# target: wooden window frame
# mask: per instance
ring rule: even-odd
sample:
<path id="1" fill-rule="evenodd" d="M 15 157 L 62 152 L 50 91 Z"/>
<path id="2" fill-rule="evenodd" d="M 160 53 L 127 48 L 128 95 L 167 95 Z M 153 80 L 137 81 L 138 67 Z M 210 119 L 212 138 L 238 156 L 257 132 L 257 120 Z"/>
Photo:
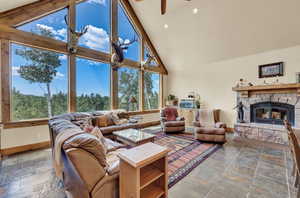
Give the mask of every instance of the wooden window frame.
<path id="1" fill-rule="evenodd" d="M 75 28 L 76 24 L 76 4 L 86 0 L 41 0 L 36 2 L 0 13 L 0 44 L 1 96 L 1 122 L 5 128 L 27 127 L 47 124 L 48 118 L 42 119 L 25 120 L 19 121 L 12 121 L 11 116 L 11 90 L 10 53 L 10 43 L 14 43 L 44 50 L 52 51 L 64 54 L 68 56 L 68 112 L 76 112 L 76 57 L 83 58 L 99 62 L 111 64 L 111 58 L 112 50 L 108 53 L 103 52 L 78 46 L 77 54 L 70 54 L 67 49 L 67 43 L 65 42 L 22 31 L 15 28 L 20 25 L 30 22 L 42 17 L 63 9 L 68 9 L 69 23 L 71 27 Z M 139 98 L 140 100 L 139 111 L 135 112 L 128 112 L 132 115 L 151 113 L 155 113 L 160 110 L 144 110 L 144 71 L 159 73 L 160 77 L 159 104 L 159 108 L 163 107 L 163 75 L 167 75 L 168 72 L 158 54 L 151 41 L 138 18 L 128 0 L 111 0 L 110 21 L 111 19 L 110 32 L 110 42 L 118 40 L 118 3 L 120 3 L 128 17 L 135 30 L 139 36 L 140 44 L 140 56 L 139 61 L 135 61 L 126 59 L 120 67 L 131 67 L 139 70 Z M 111 109 L 118 109 L 118 71 L 114 70 L 110 65 L 111 71 L 111 95 Z M 147 45 L 149 49 L 154 55 L 158 63 L 158 67 L 142 66 L 144 55 L 144 46 Z M 70 35 L 67 37 L 69 42 Z"/>

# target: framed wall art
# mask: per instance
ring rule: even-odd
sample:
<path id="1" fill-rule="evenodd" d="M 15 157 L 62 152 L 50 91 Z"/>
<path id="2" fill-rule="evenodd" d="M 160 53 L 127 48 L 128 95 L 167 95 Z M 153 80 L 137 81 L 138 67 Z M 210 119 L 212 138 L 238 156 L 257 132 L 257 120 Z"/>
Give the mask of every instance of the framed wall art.
<path id="1" fill-rule="evenodd" d="M 259 66 L 259 78 L 263 78 L 274 77 L 283 76 L 284 74 L 284 62 L 278 62 L 274 63 L 262 65 Z"/>

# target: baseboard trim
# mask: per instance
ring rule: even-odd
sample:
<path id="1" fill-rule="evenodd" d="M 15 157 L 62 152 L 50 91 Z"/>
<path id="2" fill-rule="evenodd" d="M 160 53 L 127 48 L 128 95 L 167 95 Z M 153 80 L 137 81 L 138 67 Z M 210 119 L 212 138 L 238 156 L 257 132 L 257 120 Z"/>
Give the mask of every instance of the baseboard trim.
<path id="1" fill-rule="evenodd" d="M 6 156 L 18 153 L 27 151 L 31 151 L 44 148 L 49 148 L 50 146 L 50 141 L 46 141 L 44 142 L 37 143 L 35 144 L 31 144 L 20 146 L 14 147 L 3 149 L 0 151 L 2 156 Z"/>

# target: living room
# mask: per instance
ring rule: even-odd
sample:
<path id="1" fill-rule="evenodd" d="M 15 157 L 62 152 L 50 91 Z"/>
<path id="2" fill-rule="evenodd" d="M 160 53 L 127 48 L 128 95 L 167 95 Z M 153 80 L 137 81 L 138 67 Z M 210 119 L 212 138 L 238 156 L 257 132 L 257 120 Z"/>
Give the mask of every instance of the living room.
<path id="1" fill-rule="evenodd" d="M 224 1 L 168 0 L 16 0 L 8 1 L 0 0 L 0 53 L 1 77 L 0 149 L 1 153 L 0 180 L 0 197 L 72 197 L 76 198 L 119 197 L 206 197 L 300 197 L 299 177 L 300 99 L 300 40 L 299 1 L 295 0 L 284 2 L 280 0 L 252 1 L 228 0 Z"/>

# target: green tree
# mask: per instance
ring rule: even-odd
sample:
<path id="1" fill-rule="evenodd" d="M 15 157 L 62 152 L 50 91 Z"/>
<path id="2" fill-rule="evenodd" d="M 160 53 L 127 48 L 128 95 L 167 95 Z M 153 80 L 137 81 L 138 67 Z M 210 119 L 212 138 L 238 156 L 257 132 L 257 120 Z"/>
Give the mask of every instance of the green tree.
<path id="1" fill-rule="evenodd" d="M 46 93 L 48 113 L 48 117 L 52 117 L 52 106 L 51 102 L 52 98 L 50 85 L 53 80 L 57 74 L 57 68 L 61 66 L 61 64 L 58 53 L 37 49 L 23 47 L 25 48 L 16 50 L 16 54 L 20 56 L 31 63 L 21 66 L 18 72 L 20 76 L 31 83 L 40 83 L 46 85 Z M 53 34 L 50 30 L 38 27 L 39 34 L 48 37 L 54 38 Z"/>

